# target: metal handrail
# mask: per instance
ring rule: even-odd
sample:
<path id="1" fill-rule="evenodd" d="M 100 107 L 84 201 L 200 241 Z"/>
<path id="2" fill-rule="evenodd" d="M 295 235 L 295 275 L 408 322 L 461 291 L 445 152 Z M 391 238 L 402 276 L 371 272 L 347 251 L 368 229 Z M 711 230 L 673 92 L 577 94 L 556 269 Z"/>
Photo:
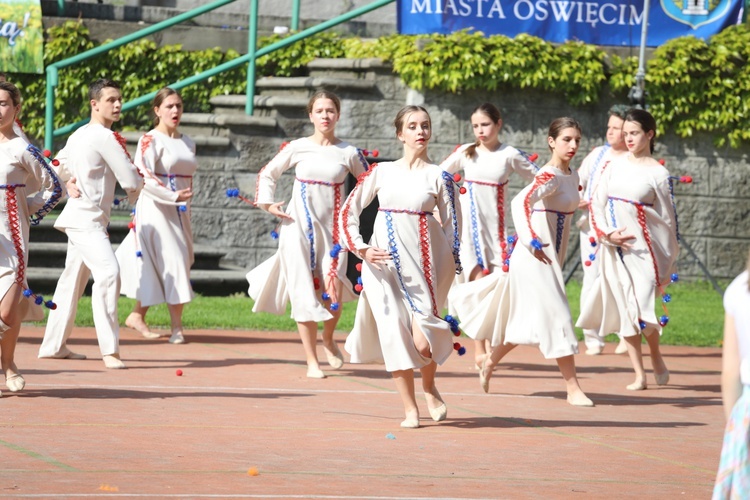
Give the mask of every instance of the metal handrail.
<path id="1" fill-rule="evenodd" d="M 377 0 L 369 4 L 294 34 L 282 40 L 256 50 L 257 32 L 257 16 L 258 0 L 251 0 L 251 28 L 248 54 L 241 56 L 195 75 L 168 85 L 175 90 L 179 90 L 190 85 L 200 82 L 225 71 L 234 69 L 244 64 L 248 64 L 248 80 L 246 110 L 247 115 L 252 114 L 254 105 L 255 83 L 255 60 L 274 51 L 278 50 L 296 42 L 354 18 L 380 8 L 397 0 Z M 57 70 L 124 44 L 196 16 L 213 9 L 236 0 L 219 0 L 215 2 L 139 31 L 115 41 L 65 60 L 53 64 L 47 67 L 47 105 L 45 127 L 45 149 L 52 149 L 54 137 L 65 135 L 88 123 L 89 118 L 57 129 L 53 129 L 54 89 L 58 83 Z M 129 110 L 152 101 L 158 90 L 122 104 L 122 112 Z M 294 0 L 298 11 L 299 0 Z"/>

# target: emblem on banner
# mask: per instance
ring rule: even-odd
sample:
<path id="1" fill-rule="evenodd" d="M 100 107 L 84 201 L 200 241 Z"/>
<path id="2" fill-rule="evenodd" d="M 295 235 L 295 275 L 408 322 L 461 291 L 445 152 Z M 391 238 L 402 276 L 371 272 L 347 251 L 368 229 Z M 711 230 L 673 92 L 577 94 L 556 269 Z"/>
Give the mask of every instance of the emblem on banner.
<path id="1" fill-rule="evenodd" d="M 707 24 L 723 19 L 726 15 L 730 8 L 731 4 L 730 0 L 661 0 L 661 5 L 666 15 L 678 22 L 688 25 L 694 29 Z"/>

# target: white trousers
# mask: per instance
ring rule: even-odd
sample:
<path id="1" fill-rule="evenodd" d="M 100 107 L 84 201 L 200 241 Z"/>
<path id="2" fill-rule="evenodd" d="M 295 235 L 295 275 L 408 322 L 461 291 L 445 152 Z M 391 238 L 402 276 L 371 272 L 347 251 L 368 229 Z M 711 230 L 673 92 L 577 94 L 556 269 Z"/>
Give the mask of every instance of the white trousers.
<path id="1" fill-rule="evenodd" d="M 119 325 L 117 306 L 120 289 L 120 281 L 119 266 L 107 233 L 104 229 L 66 229 L 68 244 L 65 268 L 58 282 L 53 299 L 58 308 L 50 311 L 42 344 L 39 351 L 39 357 L 59 357 L 72 331 L 77 310 L 78 302 L 84 291 L 90 275 L 93 276 L 92 303 L 93 317 L 99 346 L 102 355 L 118 354 L 119 350 Z"/>

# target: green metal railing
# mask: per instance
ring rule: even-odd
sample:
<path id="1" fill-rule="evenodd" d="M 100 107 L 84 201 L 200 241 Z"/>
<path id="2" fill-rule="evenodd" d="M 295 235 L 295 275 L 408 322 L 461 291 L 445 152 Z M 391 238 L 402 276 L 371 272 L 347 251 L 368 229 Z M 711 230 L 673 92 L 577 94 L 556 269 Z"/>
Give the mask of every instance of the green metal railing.
<path id="1" fill-rule="evenodd" d="M 254 109 L 255 82 L 256 76 L 255 67 L 256 59 L 308 37 L 394 2 L 397 0 L 378 0 L 330 20 L 304 30 L 260 49 L 257 49 L 258 0 L 250 0 L 250 19 L 248 47 L 248 53 L 244 55 L 193 76 L 168 85 L 175 90 L 179 90 L 190 85 L 203 81 L 220 73 L 248 64 L 246 113 L 250 115 Z M 45 149 L 52 149 L 54 138 L 67 134 L 88 123 L 89 118 L 54 130 L 54 90 L 58 83 L 58 70 L 85 60 L 110 50 L 139 39 L 237 0 L 218 0 L 121 38 L 68 59 L 51 64 L 47 68 L 45 131 Z M 151 102 L 158 91 L 155 91 L 122 104 L 123 112 Z M 293 9 L 291 23 L 291 29 L 295 32 L 299 25 L 299 8 L 300 0 L 293 0 Z M 64 5 L 63 0 L 58 0 L 58 5 Z"/>

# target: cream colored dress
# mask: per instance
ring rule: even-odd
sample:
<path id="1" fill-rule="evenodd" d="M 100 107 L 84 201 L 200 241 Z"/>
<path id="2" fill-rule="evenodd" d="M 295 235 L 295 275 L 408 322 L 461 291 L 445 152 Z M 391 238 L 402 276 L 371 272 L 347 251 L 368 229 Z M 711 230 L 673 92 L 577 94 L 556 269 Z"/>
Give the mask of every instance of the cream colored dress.
<path id="1" fill-rule="evenodd" d="M 14 283 L 18 283 L 24 290 L 28 290 L 26 271 L 29 265 L 28 256 L 28 248 L 30 224 L 37 224 L 60 200 L 64 194 L 64 188 L 56 175 L 48 165 L 39 150 L 18 137 L 9 141 L 0 143 L 0 300 L 4 297 Z M 32 305 L 22 320 L 43 320 L 43 310 L 34 303 L 34 297 L 29 297 Z"/>
<path id="2" fill-rule="evenodd" d="M 192 187 L 193 176 L 197 168 L 194 142 L 184 134 L 179 138 L 173 138 L 154 129 L 139 139 L 134 162 L 144 175 L 144 186 L 135 208 L 134 227 L 115 252 L 121 269 L 121 294 L 139 300 L 144 307 L 162 303 L 183 304 L 191 301 L 194 295 L 190 281 L 190 269 L 194 260 L 190 202 L 177 202 L 177 191 Z"/>
<path id="3" fill-rule="evenodd" d="M 646 162 L 634 160 L 630 154 L 607 165 L 592 197 L 592 225 L 598 235 L 609 234 L 619 228 L 627 228 L 624 233 L 635 236 L 630 250 L 603 243 L 598 255 L 600 270 L 591 292 L 581 304 L 581 312 L 577 325 L 583 328 L 599 328 L 602 335 L 618 332 L 623 337 L 639 335 L 647 326 L 661 332 L 661 326 L 654 310 L 656 296 L 669 284 L 678 253 L 676 219 L 669 171 L 650 157 Z"/>
<path id="4" fill-rule="evenodd" d="M 539 170 L 533 181 L 512 200 L 511 206 L 514 225 L 517 231 L 518 240 L 511 254 L 508 279 L 499 283 L 496 289 L 482 305 L 496 312 L 495 317 L 488 317 L 480 330 L 483 338 L 490 338 L 493 346 L 504 344 L 537 345 L 545 358 L 558 358 L 578 353 L 578 345 L 567 300 L 561 268 L 565 258 L 572 219 L 579 202 L 577 171 L 572 171 L 568 174 L 556 168 L 547 166 Z M 532 252 L 532 244 L 544 244 L 543 250 L 552 262 L 546 265 L 535 258 Z"/>
<path id="5" fill-rule="evenodd" d="M 412 169 L 395 162 L 382 163 L 360 179 L 355 189 L 348 198 L 342 212 L 341 221 L 347 247 L 353 250 L 362 250 L 370 246 L 387 250 L 392 254 L 392 261 L 378 266 L 363 261 L 362 272 L 363 289 L 358 303 L 354 326 L 346 341 L 345 348 L 351 354 L 351 363 L 385 363 L 388 372 L 424 367 L 432 361 L 443 364 L 454 349 L 454 336 L 448 323 L 440 317 L 440 308 L 445 301 L 456 271 L 460 270 L 459 253 L 460 210 L 457 201 L 457 188 L 450 174 L 433 165 Z M 360 214 L 377 196 L 379 208 L 370 242 L 366 244 L 360 234 Z M 416 322 L 429 343 L 433 359 L 423 357 L 416 349 L 412 337 L 412 325 Z M 435 218 L 434 212 L 439 214 L 440 222 Z"/>
<path id="6" fill-rule="evenodd" d="M 278 230 L 279 248 L 276 254 L 248 273 L 249 294 L 255 302 L 253 312 L 285 314 L 287 303 L 291 301 L 291 317 L 298 322 L 322 322 L 333 318 L 329 309 L 356 299 L 352 284 L 346 276 L 347 253 L 342 250 L 337 217 L 344 200 L 344 183 L 349 173 L 358 176 L 370 167 L 360 152 L 352 145 L 342 142 L 335 145 L 321 146 L 305 137 L 289 143 L 258 173 L 255 204 L 270 204 L 275 202 L 274 195 L 277 181 L 286 170 L 294 169 L 295 175 L 292 196 L 285 210 L 293 219 L 282 222 Z M 333 285 L 335 278 L 343 283 L 341 296 L 337 297 Z"/>
<path id="7" fill-rule="evenodd" d="M 487 314 L 494 315 L 494 311 L 481 307 L 488 294 L 497 287 L 498 280 L 504 280 L 507 274 L 503 269 L 506 240 L 506 222 L 505 197 L 509 178 L 515 172 L 527 183 L 533 179 L 538 167 L 525 154 L 513 147 L 504 144 L 494 152 L 477 149 L 473 157 L 468 158 L 464 152 L 474 143 L 461 146 L 440 165 L 442 169 L 452 174 L 463 171 L 462 181 L 466 192 L 459 196 L 462 215 L 461 260 L 464 270 L 455 280 L 448 297 L 451 310 L 461 321 L 463 331 L 472 330 L 475 337 L 480 333 L 475 330 Z M 487 274 L 470 283 L 468 277 L 477 266 Z"/>

